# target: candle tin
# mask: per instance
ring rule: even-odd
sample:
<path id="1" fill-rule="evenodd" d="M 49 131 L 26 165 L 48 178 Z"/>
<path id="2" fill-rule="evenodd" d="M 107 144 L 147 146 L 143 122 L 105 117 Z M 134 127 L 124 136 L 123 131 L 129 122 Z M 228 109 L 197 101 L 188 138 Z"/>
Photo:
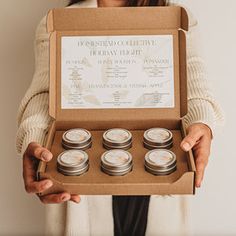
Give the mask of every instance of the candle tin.
<path id="1" fill-rule="evenodd" d="M 63 152 L 58 156 L 57 161 L 57 168 L 59 172 L 65 175 L 71 176 L 80 175 L 86 172 L 89 168 L 89 161 L 88 154 L 85 152 L 81 150 L 68 150 Z"/>
<path id="2" fill-rule="evenodd" d="M 120 128 L 113 128 L 115 129 L 110 129 L 103 133 L 103 147 L 109 150 L 114 149 L 121 149 L 128 150 L 132 145 L 132 134 L 128 130 Z"/>
<path id="3" fill-rule="evenodd" d="M 167 129 L 161 128 L 153 128 L 149 129 L 144 132 L 143 143 L 145 148 L 150 149 L 158 149 L 156 148 L 164 149 L 168 149 L 172 147 L 173 145 L 173 136 L 172 132 Z"/>
<path id="4" fill-rule="evenodd" d="M 132 155 L 128 152 L 124 150 L 120 149 L 121 150 L 116 149 L 114 150 L 110 150 L 103 153 L 101 157 L 101 167 L 102 171 L 110 175 L 115 176 L 121 176 L 126 174 L 130 172 L 132 169 L 133 164 L 132 159 Z"/>
<path id="5" fill-rule="evenodd" d="M 164 149 L 155 149 L 146 153 L 145 158 L 145 169 L 150 173 L 156 175 L 167 175 L 175 171 L 177 165 L 176 156 L 172 151 Z"/>
<path id="6" fill-rule="evenodd" d="M 62 137 L 62 146 L 66 149 L 72 149 L 85 150 L 91 147 L 92 143 L 92 138 L 91 133 L 87 130 L 79 128 L 75 128 L 77 129 L 71 129 L 65 132 Z"/>

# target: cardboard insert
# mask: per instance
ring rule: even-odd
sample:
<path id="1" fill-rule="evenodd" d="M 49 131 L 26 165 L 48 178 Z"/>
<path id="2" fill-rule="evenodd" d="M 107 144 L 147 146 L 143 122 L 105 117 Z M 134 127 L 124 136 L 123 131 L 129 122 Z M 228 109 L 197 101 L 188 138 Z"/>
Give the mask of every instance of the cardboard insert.
<path id="1" fill-rule="evenodd" d="M 52 188 L 42 194 L 44 194 L 67 191 L 73 194 L 92 195 L 151 195 L 174 194 L 194 194 L 194 177 L 195 167 L 192 154 L 191 152 L 186 153 L 181 150 L 180 143 L 184 135 L 183 127 L 181 121 L 176 127 L 172 127 L 171 131 L 173 134 L 173 147 L 170 149 L 177 155 L 177 170 L 169 175 L 161 176 L 156 176 L 147 172 L 144 167 L 144 157 L 148 149 L 143 147 L 143 134 L 145 130 L 130 130 L 133 136 L 133 146 L 128 151 L 132 154 L 133 160 L 133 168 L 131 172 L 123 176 L 111 176 L 101 171 L 100 167 L 101 157 L 102 153 L 106 151 L 102 145 L 102 135 L 105 130 L 91 130 L 93 144 L 91 148 L 85 151 L 89 154 L 89 171 L 80 176 L 65 176 L 57 171 L 57 156 L 64 150 L 61 144 L 62 136 L 64 131 L 69 128 L 74 128 L 74 126 L 59 124 L 55 122 L 51 128 L 47 145 L 53 154 L 53 160 L 47 164 L 43 163 L 40 164 L 39 171 L 40 179 L 48 178 L 52 180 L 54 184 Z"/>
<path id="2" fill-rule="evenodd" d="M 184 30 L 188 30 L 188 17 L 185 9 L 178 7 L 129 7 L 125 8 L 105 8 L 73 9 L 55 9 L 49 12 L 47 24 L 50 35 L 50 91 L 49 112 L 54 121 L 48 134 L 46 147 L 53 152 L 53 160 L 46 164 L 41 161 L 38 168 L 38 179 L 50 178 L 54 184 L 52 188 L 42 194 L 54 193 L 64 191 L 74 194 L 93 195 L 138 195 L 169 194 L 194 194 L 195 190 L 194 185 L 195 166 L 192 152 L 184 153 L 180 148 L 180 143 L 185 134 L 185 129 L 182 122 L 182 118 L 187 112 L 187 86 L 186 63 L 186 42 Z M 97 35 L 163 35 L 168 34 L 173 36 L 174 80 L 174 108 L 154 108 L 82 109 L 62 109 L 61 104 L 61 40 L 62 36 Z M 145 171 L 144 164 L 144 156 L 148 150 L 143 147 L 143 131 L 153 127 L 159 127 L 166 128 L 172 131 L 174 144 L 171 150 L 177 155 L 177 170 L 171 174 L 164 176 L 155 176 Z M 100 161 L 101 155 L 105 150 L 102 145 L 102 133 L 109 128 L 125 128 L 132 132 L 133 138 L 133 146 L 129 150 L 133 157 L 133 171 L 124 176 L 110 176 L 102 172 L 100 168 Z M 81 176 L 65 176 L 57 172 L 57 156 L 64 150 L 61 145 L 62 133 L 71 128 L 86 128 L 92 133 L 93 146 L 87 150 L 90 163 L 89 171 Z"/>

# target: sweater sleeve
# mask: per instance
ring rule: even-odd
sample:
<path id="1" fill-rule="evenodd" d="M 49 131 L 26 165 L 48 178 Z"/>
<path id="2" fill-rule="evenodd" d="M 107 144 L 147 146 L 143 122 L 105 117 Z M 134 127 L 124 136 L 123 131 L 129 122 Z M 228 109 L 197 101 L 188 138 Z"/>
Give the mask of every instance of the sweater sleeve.
<path id="1" fill-rule="evenodd" d="M 221 109 L 219 105 L 215 99 L 209 87 L 208 80 L 207 81 L 208 76 L 204 61 L 200 55 L 200 44 L 198 40 L 199 36 L 199 33 L 197 21 L 187 7 L 187 11 L 189 16 L 189 30 L 186 34 L 187 46 L 187 68 L 188 90 L 188 113 L 184 118 L 184 122 L 186 125 L 186 127 L 194 123 L 203 123 L 210 127 L 214 136 L 215 129 L 216 125 L 222 124 L 224 120 L 223 114 Z"/>
<path id="2" fill-rule="evenodd" d="M 29 143 L 34 141 L 39 143 L 43 146 L 45 139 L 51 119 L 48 112 L 49 86 L 49 35 L 46 31 L 46 17 L 44 17 L 39 24 L 36 30 L 35 41 L 35 72 L 30 86 L 20 104 L 18 112 L 18 129 L 16 137 L 16 145 L 18 154 L 23 154 L 27 147 Z"/>

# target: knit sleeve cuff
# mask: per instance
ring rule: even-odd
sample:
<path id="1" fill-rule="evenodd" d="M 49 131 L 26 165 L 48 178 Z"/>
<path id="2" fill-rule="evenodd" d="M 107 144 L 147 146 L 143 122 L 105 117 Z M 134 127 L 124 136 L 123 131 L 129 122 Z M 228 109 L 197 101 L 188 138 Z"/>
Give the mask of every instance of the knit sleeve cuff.
<path id="1" fill-rule="evenodd" d="M 26 132 L 22 141 L 17 143 L 17 151 L 20 156 L 24 156 L 23 155 L 29 144 L 29 143 L 34 142 L 36 142 L 43 146 L 45 143 L 46 136 L 47 132 L 48 131 L 42 128 L 33 128 L 26 131 Z"/>
<path id="2" fill-rule="evenodd" d="M 214 113 L 213 109 L 210 103 L 207 101 L 199 99 L 192 99 L 194 100 L 189 100 L 188 105 L 189 106 L 188 113 L 184 118 L 184 122 L 186 126 L 187 127 L 188 127 L 193 124 L 197 123 L 201 123 L 206 125 L 210 128 L 212 133 L 212 137 L 214 137 L 215 130 Z"/>

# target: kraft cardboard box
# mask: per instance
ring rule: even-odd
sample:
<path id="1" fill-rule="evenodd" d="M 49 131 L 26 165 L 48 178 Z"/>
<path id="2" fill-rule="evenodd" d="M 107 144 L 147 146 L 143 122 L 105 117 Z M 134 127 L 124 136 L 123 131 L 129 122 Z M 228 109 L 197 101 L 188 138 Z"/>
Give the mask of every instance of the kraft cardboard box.
<path id="1" fill-rule="evenodd" d="M 49 111 L 54 120 L 48 133 L 46 146 L 53 154 L 53 160 L 48 163 L 40 162 L 38 169 L 38 179 L 50 178 L 54 183 L 53 187 L 41 194 L 55 193 L 63 191 L 67 191 L 73 194 L 94 195 L 136 195 L 195 194 L 194 184 L 195 166 L 193 155 L 191 151 L 186 153 L 181 150 L 180 143 L 185 134 L 185 128 L 181 118 L 187 113 L 186 41 L 184 31 L 188 31 L 188 17 L 185 9 L 177 6 L 169 7 L 84 8 L 72 9 L 53 9 L 48 14 L 47 25 L 50 36 L 50 94 Z M 174 143 L 171 149 L 177 156 L 177 171 L 165 176 L 155 176 L 144 170 L 144 155 L 148 150 L 144 148 L 142 143 L 144 131 L 153 127 L 163 127 L 172 131 Z M 133 157 L 133 170 L 125 176 L 110 176 L 102 172 L 100 168 L 101 154 L 106 151 L 102 145 L 102 135 L 105 130 L 118 127 L 127 129 L 133 134 L 133 145 L 129 151 Z M 72 128 L 85 128 L 91 132 L 93 145 L 88 151 L 90 165 L 88 172 L 80 176 L 65 176 L 57 171 L 57 156 L 64 150 L 61 144 L 63 132 Z M 118 91 L 112 87 L 112 83 L 118 84 L 117 80 L 125 88 L 126 94 L 124 98 L 119 90 L 118 101 L 111 96 Z M 149 85 L 147 91 L 137 85 Z"/>

